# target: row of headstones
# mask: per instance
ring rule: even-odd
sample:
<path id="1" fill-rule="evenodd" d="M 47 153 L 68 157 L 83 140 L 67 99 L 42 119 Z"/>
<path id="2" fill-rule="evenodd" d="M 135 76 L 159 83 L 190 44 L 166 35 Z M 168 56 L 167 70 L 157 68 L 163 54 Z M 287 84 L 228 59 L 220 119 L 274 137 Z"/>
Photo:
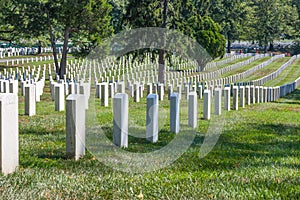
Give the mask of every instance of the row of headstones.
<path id="1" fill-rule="evenodd" d="M 65 102 L 65 96 L 69 94 L 84 94 L 89 99 L 89 84 L 83 83 L 81 82 L 76 84 L 72 82 L 68 83 L 64 83 L 61 79 L 60 83 L 52 82 L 50 84 L 50 89 L 52 97 L 52 100 L 55 100 L 55 111 L 63 111 L 65 108 L 64 100 Z M 36 102 L 40 102 L 40 98 L 43 93 L 43 91 L 45 84 L 45 79 L 44 77 L 40 80 L 36 79 L 32 79 L 20 82 L 21 95 L 25 97 L 25 115 L 34 116 L 36 113 Z M 18 93 L 18 80 L 0 80 L 0 91 L 13 93 Z"/>
<path id="2" fill-rule="evenodd" d="M 0 93 L 11 93 L 18 94 L 18 80 L 10 79 L 6 80 L 8 79 L 0 79 Z"/>
<path id="3" fill-rule="evenodd" d="M 77 159 L 85 154 L 85 137 L 84 110 L 82 106 L 85 99 L 83 95 L 70 95 L 67 99 L 67 154 Z M 233 93 L 233 109 L 237 111 L 239 106 L 243 108 L 247 105 L 258 103 L 273 101 L 277 100 L 280 96 L 280 87 L 276 87 L 242 86 L 233 86 L 232 89 L 229 87 L 225 87 L 223 91 L 224 95 L 224 110 L 230 111 L 231 107 L 231 93 Z M 124 147 L 128 147 L 128 110 L 129 102 L 127 93 L 117 93 L 113 98 L 113 143 L 117 146 Z M 147 96 L 146 127 L 146 139 L 154 143 L 158 141 L 158 125 L 159 95 L 155 94 L 150 94 Z M 222 88 L 214 88 L 214 95 L 212 95 L 210 90 L 204 90 L 203 114 L 203 118 L 209 120 L 211 113 L 211 97 L 214 96 L 214 115 L 221 115 L 222 97 Z M 170 132 L 179 133 L 180 131 L 180 95 L 177 93 L 172 93 L 169 95 L 170 105 Z M 197 92 L 190 92 L 188 95 L 188 125 L 193 128 L 197 128 L 198 112 Z M 295 81 L 295 87 L 300 86 L 300 79 Z M 123 84 L 119 84 L 120 91 L 124 90 Z M 99 88 L 107 88 L 107 84 L 103 84 Z M 77 112 L 73 112 L 75 108 Z"/>
<path id="4" fill-rule="evenodd" d="M 16 68 L 14 71 L 11 67 L 9 73 L 5 68 L 3 74 L 0 71 L 0 79 L 4 79 L 8 80 L 11 79 L 23 81 L 29 80 L 33 79 L 36 80 L 40 78 L 40 75 L 42 75 L 42 78 L 45 78 L 46 71 L 44 66 L 44 70 L 41 71 L 41 67 L 39 66 L 36 71 L 36 69 L 35 65 L 33 69 L 32 68 L 31 70 L 29 66 L 28 69 L 23 68 L 19 70 L 19 68 Z"/>
<path id="5" fill-rule="evenodd" d="M 226 77 L 221 79 L 211 80 L 214 81 L 220 82 L 220 84 L 229 84 L 245 78 L 251 74 L 255 71 L 260 69 L 272 62 L 274 60 L 283 56 L 285 55 L 281 55 L 279 56 L 275 56 L 270 59 L 270 60 L 263 63 L 258 66 L 255 67 L 237 75 L 232 75 L 234 76 Z M 172 81 L 174 86 L 174 82 L 177 81 L 177 85 L 179 80 L 176 79 L 184 79 L 184 82 L 198 82 L 202 80 L 206 80 L 211 78 L 214 76 L 210 77 L 208 73 L 200 74 L 190 77 L 187 77 L 187 73 L 186 75 L 184 71 L 179 73 L 167 73 L 166 76 L 167 81 L 170 85 L 170 81 Z M 153 82 L 153 83 L 157 82 L 157 74 L 155 74 L 152 70 L 151 74 L 148 72 L 144 72 L 144 75 L 142 72 L 129 75 L 130 74 L 126 74 L 126 80 L 132 79 L 134 83 L 135 82 L 137 81 L 141 83 L 142 82 Z M 106 81 L 109 82 L 110 80 L 113 82 L 115 81 L 114 77 L 108 78 L 110 77 L 106 77 L 106 80 L 101 77 L 100 82 Z M 118 82 L 122 81 L 121 80 L 119 76 L 118 77 Z M 122 80 L 124 80 L 124 76 L 122 76 Z M 133 78 L 135 77 L 140 77 L 137 79 Z M 97 81 L 97 76 L 95 76 L 95 77 Z"/>
<path id="6" fill-rule="evenodd" d="M 126 77 L 127 79 L 127 80 L 132 79 L 135 81 L 134 77 L 143 77 L 143 79 L 139 78 L 138 79 L 139 82 L 157 82 L 157 72 L 149 71 L 144 71 L 144 73 L 140 72 L 131 73 L 131 75 L 127 73 L 125 78 L 123 73 L 122 77 L 120 77 L 121 71 L 120 69 L 118 70 L 119 74 L 116 81 L 120 82 L 121 80 L 125 80 Z M 182 77 L 189 79 L 193 81 L 193 78 L 197 81 L 204 80 L 211 78 L 208 74 L 201 74 L 194 77 L 187 77 L 186 76 L 192 72 L 187 71 L 175 73 L 167 73 L 166 76 L 167 80 L 172 80 L 172 81 L 177 78 Z M 110 75 L 116 74 L 116 70 L 110 71 L 112 70 L 108 70 L 108 74 L 107 75 L 106 71 L 102 71 L 103 75 L 99 71 L 99 67 L 98 69 L 98 73 L 100 74 L 101 78 L 100 77 L 100 82 L 107 81 L 107 82 L 111 80 L 113 83 L 114 81 L 115 77 Z M 225 83 L 229 83 L 234 81 L 236 80 L 232 80 L 225 78 Z M 81 71 L 77 72 L 79 71 L 74 70 L 73 73 L 81 74 L 83 72 Z M 73 75 L 72 78 L 68 72 L 67 71 L 68 77 L 68 79 L 73 79 L 74 77 Z M 134 71 L 138 71 L 140 67 L 136 67 Z M 145 76 L 148 72 L 148 80 L 146 80 Z M 72 72 L 73 67 L 70 67 L 70 71 Z M 95 74 L 95 78 L 97 79 L 97 77 Z M 102 77 L 107 77 L 105 81 L 105 78 Z M 51 73 L 49 70 L 49 74 Z M 190 82 L 190 80 L 186 81 Z M 83 67 L 82 65 L 81 68 Z"/>
<path id="7" fill-rule="evenodd" d="M 214 61 L 207 63 L 204 69 L 207 70 L 212 70 L 218 67 L 219 66 L 226 64 L 235 60 L 245 58 L 251 56 L 253 56 L 253 54 L 249 53 L 247 54 L 243 54 L 235 55 L 227 54 L 227 57 L 225 55 L 224 58 L 227 58 L 227 59 L 215 62 Z"/>
<path id="8" fill-rule="evenodd" d="M 208 77 L 211 79 L 214 79 L 221 76 L 222 74 L 227 73 L 235 69 L 240 68 L 244 66 L 248 65 L 256 60 L 260 58 L 262 58 L 266 56 L 266 54 L 258 54 L 260 55 L 255 55 L 255 56 L 248 59 L 249 60 L 242 61 L 238 63 L 228 66 L 222 68 L 215 71 L 211 72 L 208 73 Z"/>
<path id="9" fill-rule="evenodd" d="M 10 57 L 15 56 L 26 55 L 24 56 L 29 55 L 36 54 L 37 52 L 37 50 L 33 48 L 23 47 L 25 48 L 0 48 L 0 58 Z M 50 53 L 52 52 L 52 48 L 48 48 L 42 47 L 41 49 L 41 53 Z M 62 53 L 62 49 L 63 48 L 59 47 L 57 49 L 57 54 L 61 54 Z"/>
<path id="10" fill-rule="evenodd" d="M 34 54 L 35 53 L 33 49 L 34 48 L 30 48 L 24 47 L 26 48 L 1 48 L 0 51 L 0 58 L 15 56 L 26 55 Z M 41 52 L 44 53 L 49 53 L 53 50 L 50 48 L 43 48 L 45 47 L 41 48 Z"/>
<path id="11" fill-rule="evenodd" d="M 87 83 L 83 81 L 77 82 L 76 83 L 72 82 L 65 82 L 62 80 L 58 81 L 60 82 L 56 82 L 54 81 L 50 82 L 50 90 L 52 98 L 52 99 L 55 103 L 55 111 L 64 111 L 65 109 L 65 97 L 69 95 L 76 94 L 80 94 L 84 96 L 86 104 L 85 103 L 85 108 L 88 109 L 88 100 L 90 97 L 90 83 Z"/>
<path id="12" fill-rule="evenodd" d="M 239 106 L 244 107 L 246 103 L 248 105 L 256 103 L 274 101 L 278 99 L 280 94 L 279 87 L 275 88 L 269 88 L 249 86 L 241 86 L 240 88 L 236 86 L 232 88 L 233 96 L 233 109 L 237 111 Z M 113 137 L 114 144 L 121 147 L 128 147 L 128 95 L 125 93 L 117 93 L 113 99 L 113 116 L 114 120 Z M 150 94 L 147 96 L 146 139 L 153 142 L 158 142 L 158 109 L 159 95 L 155 94 Z M 177 93 L 170 93 L 170 131 L 177 133 L 180 131 L 180 95 Z M 198 114 L 198 107 L 197 92 L 190 92 L 188 95 L 188 125 L 193 128 L 197 128 Z M 210 90 L 204 90 L 203 114 L 203 118 L 207 120 L 211 119 L 211 99 L 212 95 Z M 214 115 L 221 115 L 222 101 L 222 88 L 215 88 L 214 93 Z M 223 91 L 224 95 L 224 110 L 231 110 L 231 87 L 225 87 Z"/>
<path id="13" fill-rule="evenodd" d="M 0 115 L 5 117 L 0 117 L 1 122 L 0 125 L 1 145 L 0 149 L 1 157 L 1 172 L 5 174 L 12 173 L 17 169 L 19 161 L 18 122 L 18 98 L 16 94 L 9 94 L 0 94 Z M 87 99 L 84 94 L 72 94 L 67 97 L 66 110 L 66 153 L 68 157 L 78 159 L 85 154 L 85 107 Z M 244 107 L 247 104 L 272 101 L 276 100 L 280 97 L 281 87 L 270 88 L 256 86 L 232 86 L 233 100 L 233 109 L 238 110 L 238 99 L 240 96 L 240 107 Z M 114 121 L 113 136 L 113 141 L 115 145 L 123 147 L 128 147 L 128 95 L 125 93 L 118 93 L 113 98 L 114 109 L 113 110 Z M 147 97 L 147 117 L 146 138 L 152 142 L 157 142 L 158 138 L 158 108 L 159 96 L 156 94 L 149 94 Z M 180 96 L 177 92 L 170 94 L 170 131 L 176 133 L 180 132 Z M 188 123 L 191 128 L 197 128 L 197 112 L 198 104 L 196 92 L 190 92 L 188 96 Z M 210 119 L 211 99 L 212 95 L 210 90 L 204 90 L 204 119 Z M 222 88 L 215 88 L 214 93 L 214 114 L 221 115 L 221 108 Z M 230 95 L 231 91 L 230 87 L 225 87 L 223 91 L 224 93 L 224 110 L 230 110 Z M 34 92 L 33 85 L 25 86 L 26 91 Z M 300 79 L 297 79 L 294 84 L 294 89 L 300 85 Z"/>
<path id="14" fill-rule="evenodd" d="M 41 101 L 41 97 L 43 94 L 43 90 L 45 86 L 45 80 L 43 79 L 40 80 L 36 82 L 30 81 L 21 81 L 21 91 L 22 97 L 23 95 L 25 99 L 24 104 L 24 109 L 25 115 L 32 116 L 36 115 L 36 102 L 40 102 Z"/>
<path id="15" fill-rule="evenodd" d="M 96 97 L 101 99 L 101 105 L 107 107 L 109 98 L 113 98 L 115 93 L 125 93 L 125 82 L 116 83 L 118 82 L 110 83 L 104 82 L 102 83 L 96 83 Z M 183 93 L 188 100 L 189 93 L 193 91 L 198 93 L 198 97 L 202 100 L 204 88 L 210 90 L 212 95 L 213 95 L 214 88 L 222 88 L 222 85 L 206 85 L 203 81 L 203 83 L 191 85 L 189 84 L 184 84 L 184 89 L 183 91 L 181 84 L 176 87 L 180 100 Z M 129 96 L 133 98 L 135 102 L 140 102 L 140 99 L 143 98 L 143 94 L 145 89 L 145 85 L 136 82 L 132 85 L 129 81 L 128 86 Z M 158 84 L 148 83 L 146 87 L 147 89 L 147 95 L 152 94 L 158 94 L 160 100 L 162 101 L 165 93 L 165 88 L 164 84 Z M 175 91 L 172 84 L 167 86 L 168 99 L 170 99 L 170 95 Z M 250 85 L 245 86 L 238 84 L 238 88 L 244 87 L 245 88 L 255 88 L 255 85 Z"/>
<path id="16" fill-rule="evenodd" d="M 211 81 L 218 81 L 223 83 L 224 85 L 229 84 L 236 82 L 237 82 L 246 78 L 252 74 L 256 71 L 257 71 L 263 68 L 271 63 L 275 60 L 281 58 L 285 56 L 286 55 L 282 54 L 280 55 L 276 55 L 270 58 L 269 60 L 262 63 L 252 68 L 238 74 L 233 75 L 223 78 L 215 79 Z"/>
<path id="17" fill-rule="evenodd" d="M 285 63 L 282 66 L 272 73 L 265 76 L 259 79 L 255 80 L 252 81 L 254 85 L 263 85 L 267 82 L 274 79 L 285 69 L 293 63 L 296 59 L 300 58 L 300 55 L 296 55 L 294 56 Z"/>
<path id="18" fill-rule="evenodd" d="M 19 164 L 19 143 L 18 110 L 18 98 L 17 94 L 0 93 L 0 135 L 1 139 L 0 148 L 0 168 L 1 172 L 5 175 L 15 172 L 18 168 Z M 85 99 L 84 95 L 71 95 L 67 98 L 66 127 L 66 151 L 68 157 L 78 159 L 85 154 L 85 108 L 81 105 L 85 105 Z M 26 92 L 28 88 L 32 92 L 34 92 L 32 85 L 26 87 Z"/>
<path id="19" fill-rule="evenodd" d="M 30 62 L 36 62 L 49 61 L 54 59 L 52 55 L 51 57 L 50 55 L 48 56 L 43 56 L 32 58 L 34 57 L 28 58 L 23 58 L 8 60 L 6 61 L 6 65 L 9 66 L 11 64 L 13 67 L 16 63 L 16 65 L 22 64 L 26 64 L 24 63 L 28 64 Z M 58 54 L 59 58 L 62 58 L 62 54 Z"/>
<path id="20" fill-rule="evenodd" d="M 78 71 L 82 71 L 85 66 L 83 65 L 84 59 L 80 59 L 80 58 L 78 59 L 73 60 L 75 61 L 71 60 L 67 60 L 66 65 L 66 74 L 68 74 L 68 72 L 74 73 L 73 72 L 77 73 Z M 56 74 L 56 67 L 54 62 L 53 64 L 49 64 L 48 67 L 48 74 L 53 75 L 51 74 Z M 60 66 L 60 62 L 58 62 L 59 67 Z"/>
<path id="21" fill-rule="evenodd" d="M 260 69 L 269 64 L 275 59 L 279 58 L 279 56 L 274 57 L 263 63 L 244 72 L 234 75 L 223 78 L 216 78 L 220 76 L 220 71 L 217 72 L 203 73 L 196 75 L 195 75 L 191 77 L 187 77 L 183 76 L 184 79 L 188 79 L 187 83 L 188 82 L 190 82 L 189 79 L 192 82 L 196 81 L 198 82 L 204 80 L 216 82 L 220 82 L 224 84 L 229 84 L 245 78 L 247 77 L 255 71 Z M 240 66 L 243 66 L 248 64 L 249 60 L 245 61 L 243 61 L 244 64 Z M 258 58 L 252 57 L 251 60 L 253 59 L 257 59 Z M 231 68 L 231 66 L 228 67 Z M 260 56 L 262 55 L 257 55 Z"/>
<path id="22" fill-rule="evenodd" d="M 286 96 L 288 94 L 292 92 L 297 89 L 300 85 L 300 77 L 293 82 L 294 83 L 287 84 L 280 86 L 280 97 Z"/>

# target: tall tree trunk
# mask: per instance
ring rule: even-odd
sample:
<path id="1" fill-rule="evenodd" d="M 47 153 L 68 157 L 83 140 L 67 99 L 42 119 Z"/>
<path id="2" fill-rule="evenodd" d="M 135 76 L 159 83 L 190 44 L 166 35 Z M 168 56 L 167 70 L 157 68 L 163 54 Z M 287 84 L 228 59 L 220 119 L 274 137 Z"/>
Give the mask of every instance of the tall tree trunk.
<path id="1" fill-rule="evenodd" d="M 274 46 L 273 42 L 270 42 L 269 52 L 270 51 L 274 51 Z"/>
<path id="2" fill-rule="evenodd" d="M 231 53 L 231 42 L 229 38 L 228 38 L 227 51 L 227 53 Z"/>
<path id="3" fill-rule="evenodd" d="M 53 52 L 54 62 L 56 70 L 56 74 L 60 73 L 59 72 L 59 68 L 57 55 L 56 48 L 56 43 L 55 38 L 53 32 L 50 16 L 48 9 L 46 9 L 47 18 L 49 31 L 50 38 L 52 51 Z"/>
<path id="4" fill-rule="evenodd" d="M 52 51 L 53 52 L 54 62 L 56 70 L 56 74 L 60 73 L 59 72 L 59 67 L 57 55 L 56 48 L 56 44 L 52 31 L 50 31 L 50 36 Z"/>
<path id="5" fill-rule="evenodd" d="M 42 49 L 41 51 L 42 48 L 42 45 L 40 39 L 38 42 L 38 54 L 41 54 L 42 53 Z"/>
<path id="6" fill-rule="evenodd" d="M 267 47 L 268 43 L 266 38 L 265 37 L 264 46 L 264 53 L 267 53 Z"/>
<path id="7" fill-rule="evenodd" d="M 165 83 L 165 50 L 161 49 L 159 51 L 159 64 L 158 77 L 158 81 L 161 83 Z M 166 28 L 167 22 L 168 4 L 168 0 L 161 0 L 161 1 L 163 8 L 163 22 L 161 27 L 164 28 Z M 163 34 L 162 38 L 163 40 L 163 44 L 165 44 L 165 37 Z"/>
<path id="8" fill-rule="evenodd" d="M 64 38 L 63 48 L 62 53 L 62 57 L 60 65 L 59 75 L 62 80 L 63 78 L 66 73 L 66 65 L 68 49 L 68 44 L 70 32 L 70 27 L 67 25 L 65 29 Z"/>

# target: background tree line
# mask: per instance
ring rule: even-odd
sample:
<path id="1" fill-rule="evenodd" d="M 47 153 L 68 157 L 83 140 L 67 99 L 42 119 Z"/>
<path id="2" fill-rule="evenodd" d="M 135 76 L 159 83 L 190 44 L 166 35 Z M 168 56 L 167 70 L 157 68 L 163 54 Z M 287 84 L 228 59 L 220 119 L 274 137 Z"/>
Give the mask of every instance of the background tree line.
<path id="1" fill-rule="evenodd" d="M 284 39 L 294 40 L 299 38 L 299 27 L 300 5 L 299 0 L 1 0 L 0 5 L 0 40 L 9 43 L 14 42 L 27 45 L 35 44 L 40 47 L 51 44 L 55 61 L 57 72 L 62 77 L 65 73 L 66 62 L 69 43 L 80 48 L 82 55 L 85 55 L 105 38 L 122 31 L 140 27 L 160 27 L 177 30 L 193 38 L 205 48 L 212 58 L 224 56 L 225 50 L 230 53 L 232 41 L 243 40 L 257 42 L 263 47 L 264 51 L 273 50 L 274 41 Z M 160 71 L 164 70 L 164 60 L 170 54 L 161 50 L 157 50 L 153 53 L 159 54 Z M 63 43 L 62 60 L 58 61 L 56 49 L 58 40 Z M 135 52 L 137 57 L 140 52 Z"/>

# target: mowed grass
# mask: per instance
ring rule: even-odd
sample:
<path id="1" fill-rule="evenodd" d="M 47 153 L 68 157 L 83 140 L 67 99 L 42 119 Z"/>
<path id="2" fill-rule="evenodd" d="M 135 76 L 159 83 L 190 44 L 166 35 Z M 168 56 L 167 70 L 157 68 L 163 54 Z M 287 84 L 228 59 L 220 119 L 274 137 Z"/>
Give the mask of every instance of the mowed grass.
<path id="1" fill-rule="evenodd" d="M 271 80 L 265 83 L 264 86 L 280 86 L 286 84 L 288 84 L 294 82 L 299 76 L 300 78 L 300 59 L 296 59 L 294 62 L 285 69 L 273 80 Z"/>
<path id="2" fill-rule="evenodd" d="M 0 176 L 0 199 L 296 199 L 300 197 L 300 114 L 300 89 L 274 103 L 258 104 L 252 105 L 238 111 L 222 112 L 226 119 L 222 134 L 213 150 L 205 157 L 200 159 L 198 155 L 210 122 L 202 120 L 203 100 L 199 101 L 199 125 L 193 144 L 179 159 L 169 166 L 158 171 L 141 174 L 134 174 L 116 171 L 100 162 L 93 154 L 87 151 L 87 155 L 78 161 L 66 159 L 65 152 L 65 112 L 54 112 L 54 105 L 49 92 L 49 85 L 48 81 L 41 102 L 37 102 L 37 115 L 33 117 L 24 116 L 24 97 L 19 97 L 20 166 L 18 172 L 5 176 Z M 163 110 L 167 110 L 166 121 L 159 136 L 158 144 L 152 144 L 142 139 L 129 136 L 129 152 L 147 152 L 161 148 L 175 137 L 168 129 L 168 101 L 165 96 L 165 101 L 160 102 L 160 116 Z M 105 130 L 108 138 L 112 138 L 112 113 L 111 103 L 109 108 L 100 107 L 100 101 L 96 100 L 97 119 Z M 141 128 L 145 123 L 145 98 L 139 103 L 134 103 L 131 98 L 129 117 L 133 124 L 138 124 Z M 181 107 L 183 112 L 185 105 L 184 100 Z"/>
<path id="3" fill-rule="evenodd" d="M 229 72 L 222 74 L 223 79 L 225 77 L 226 77 L 241 73 L 250 69 L 270 59 L 272 57 L 267 57 L 269 56 L 262 58 L 260 58 L 254 61 L 249 64 L 235 69 Z"/>
<path id="4" fill-rule="evenodd" d="M 235 59 L 225 64 L 220 65 L 214 68 L 203 71 L 205 72 L 210 72 L 215 71 L 222 68 L 232 65 L 237 63 L 242 62 L 251 58 L 251 56 L 246 57 L 237 59 Z M 219 60 L 214 60 L 214 62 L 217 62 L 221 60 Z"/>
<path id="5" fill-rule="evenodd" d="M 257 70 L 245 79 L 241 80 L 242 81 L 246 82 L 254 80 L 256 80 L 270 74 L 274 72 L 284 64 L 291 58 L 288 57 L 283 57 L 285 58 L 280 58 L 274 61 L 268 65 L 266 66 L 261 69 Z"/>

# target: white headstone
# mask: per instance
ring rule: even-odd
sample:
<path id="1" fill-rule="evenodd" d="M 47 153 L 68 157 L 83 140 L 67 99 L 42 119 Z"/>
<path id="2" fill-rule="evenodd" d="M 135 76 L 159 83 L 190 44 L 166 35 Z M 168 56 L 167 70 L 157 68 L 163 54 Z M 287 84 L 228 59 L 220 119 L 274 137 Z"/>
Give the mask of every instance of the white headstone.
<path id="1" fill-rule="evenodd" d="M 113 101 L 113 116 L 114 120 L 113 121 L 114 125 L 113 130 L 113 143 L 118 146 L 123 147 L 128 147 L 128 95 L 125 93 L 119 93 L 114 96 Z"/>
<path id="2" fill-rule="evenodd" d="M 245 87 L 244 86 L 240 86 L 240 96 L 239 94 L 240 98 L 240 107 L 243 108 L 245 107 Z"/>
<path id="3" fill-rule="evenodd" d="M 66 102 L 66 151 L 67 157 L 71 158 L 75 158 L 75 160 L 77 160 L 81 157 L 85 155 L 85 101 L 85 97 L 82 95 L 76 94 L 72 94 L 67 97 Z"/>
<path id="4" fill-rule="evenodd" d="M 229 111 L 230 111 L 230 87 L 225 87 L 224 90 L 224 110 Z"/>
<path id="5" fill-rule="evenodd" d="M 79 87 L 80 92 L 79 93 L 84 95 L 85 97 L 85 108 L 88 109 L 88 104 L 89 98 L 90 92 L 89 94 L 90 90 L 90 86 L 89 83 L 81 83 Z"/>
<path id="6" fill-rule="evenodd" d="M 152 94 L 152 83 L 148 83 L 147 86 L 147 95 Z"/>
<path id="7" fill-rule="evenodd" d="M 191 126 L 193 128 L 197 128 L 197 110 L 198 112 L 197 104 L 198 106 L 197 100 L 197 96 L 196 92 L 191 92 L 190 94 L 189 92 L 188 99 L 188 122 L 189 126 Z"/>
<path id="8" fill-rule="evenodd" d="M 158 84 L 158 97 L 160 101 L 163 101 L 164 91 L 164 84 Z"/>
<path id="9" fill-rule="evenodd" d="M 25 88 L 25 115 L 34 116 L 36 113 L 36 103 L 35 86 L 31 84 L 30 85 L 26 85 Z"/>
<path id="10" fill-rule="evenodd" d="M 214 113 L 216 115 L 221 115 L 221 112 L 222 108 L 221 110 L 222 104 L 221 98 L 222 96 L 222 92 L 221 88 L 216 88 L 214 92 L 214 108 L 215 106 Z"/>
<path id="11" fill-rule="evenodd" d="M 255 88 L 255 99 L 256 103 L 260 103 L 260 90 L 259 92 L 260 88 L 261 87 L 257 86 Z"/>
<path id="12" fill-rule="evenodd" d="M 255 94 L 255 86 L 253 85 L 250 86 L 250 91 L 251 103 L 254 104 L 255 104 L 256 100 L 254 99 L 256 99 Z"/>
<path id="13" fill-rule="evenodd" d="M 64 86 L 63 84 L 56 84 L 55 87 L 55 111 L 64 111 L 65 109 L 65 103 Z"/>
<path id="14" fill-rule="evenodd" d="M 133 86 L 133 91 L 134 89 L 133 93 L 134 91 L 134 102 L 140 102 L 140 96 L 139 91 L 140 93 L 139 87 L 139 83 L 135 83 Z"/>
<path id="15" fill-rule="evenodd" d="M 204 90 L 204 119 L 209 120 L 211 116 L 211 91 L 209 90 Z"/>
<path id="16" fill-rule="evenodd" d="M 246 86 L 245 89 L 246 103 L 246 105 L 250 105 L 251 103 L 250 87 L 251 86 Z"/>
<path id="17" fill-rule="evenodd" d="M 239 96 L 238 90 L 238 86 L 233 86 L 233 110 L 238 110 L 238 104 L 239 106 L 238 101 L 238 94 Z"/>
<path id="18" fill-rule="evenodd" d="M 172 93 L 170 96 L 170 131 L 176 133 L 176 134 L 179 133 L 180 129 L 180 102 L 178 93 Z"/>
<path id="19" fill-rule="evenodd" d="M 151 142 L 154 143 L 158 141 L 158 95 L 156 94 L 149 94 L 147 97 L 147 107 L 146 126 L 146 139 Z"/>
<path id="20" fill-rule="evenodd" d="M 1 172 L 5 175 L 15 172 L 17 170 L 19 163 L 19 144 L 18 137 L 19 133 L 18 124 L 18 98 L 16 94 L 0 94 L 0 135 L 1 139 L 0 148 L 0 156 Z"/>
<path id="21" fill-rule="evenodd" d="M 109 97 L 112 98 L 114 97 L 115 92 L 115 88 L 114 83 L 110 83 L 109 86 Z"/>
<path id="22" fill-rule="evenodd" d="M 101 84 L 101 106 L 108 107 L 108 102 L 109 104 L 108 99 L 109 97 L 108 84 L 109 83 L 105 82 Z"/>

